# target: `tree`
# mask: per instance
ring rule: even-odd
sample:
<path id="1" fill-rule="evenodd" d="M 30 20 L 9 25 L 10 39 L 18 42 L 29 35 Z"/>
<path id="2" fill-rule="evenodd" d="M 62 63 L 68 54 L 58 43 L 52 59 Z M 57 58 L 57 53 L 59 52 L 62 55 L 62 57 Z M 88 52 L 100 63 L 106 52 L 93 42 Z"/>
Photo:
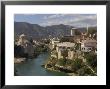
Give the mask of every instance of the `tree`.
<path id="1" fill-rule="evenodd" d="M 85 57 L 88 64 L 89 65 L 94 69 L 96 66 L 97 68 L 97 55 L 94 53 L 93 52 L 85 54 Z"/>
<path id="2" fill-rule="evenodd" d="M 75 72 L 83 66 L 83 62 L 82 59 L 77 58 L 76 60 L 75 58 L 75 60 L 71 65 L 72 68 Z"/>
<path id="3" fill-rule="evenodd" d="M 94 75 L 90 69 L 86 66 L 84 66 L 77 71 L 77 72 L 79 76 L 83 76 L 92 75 L 93 76 Z"/>
<path id="4" fill-rule="evenodd" d="M 45 44 L 49 44 L 50 43 L 50 39 L 44 41 Z"/>
<path id="5" fill-rule="evenodd" d="M 30 37 L 29 42 L 33 44 L 33 40 L 32 37 Z"/>
<path id="6" fill-rule="evenodd" d="M 80 43 L 75 43 L 75 50 L 79 50 L 81 45 Z"/>
<path id="7" fill-rule="evenodd" d="M 50 61 L 52 66 L 55 67 L 55 65 L 57 61 L 57 60 L 55 57 L 51 57 Z"/>
<path id="8" fill-rule="evenodd" d="M 24 48 L 20 45 L 18 45 L 14 44 L 14 57 L 25 57 L 26 56 L 24 52 Z"/>
<path id="9" fill-rule="evenodd" d="M 67 60 L 68 54 L 68 50 L 66 49 L 62 51 L 63 61 L 64 59 L 65 65 Z"/>
<path id="10" fill-rule="evenodd" d="M 35 49 L 34 53 L 37 54 L 41 53 L 42 52 L 46 52 L 48 48 L 43 44 L 41 45 L 37 45 L 35 48 Z"/>
<path id="11" fill-rule="evenodd" d="M 89 32 L 87 33 L 92 35 L 96 33 L 98 31 L 95 29 L 90 29 L 87 31 Z"/>
<path id="12" fill-rule="evenodd" d="M 60 42 L 69 42 L 71 40 L 67 38 L 62 38 L 61 37 Z"/>
<path id="13" fill-rule="evenodd" d="M 63 60 L 62 58 L 58 60 L 57 64 L 61 66 L 65 66 L 65 63 L 66 65 L 64 58 Z"/>
<path id="14" fill-rule="evenodd" d="M 71 64 L 75 61 L 68 59 L 66 63 L 67 66 L 71 66 Z"/>

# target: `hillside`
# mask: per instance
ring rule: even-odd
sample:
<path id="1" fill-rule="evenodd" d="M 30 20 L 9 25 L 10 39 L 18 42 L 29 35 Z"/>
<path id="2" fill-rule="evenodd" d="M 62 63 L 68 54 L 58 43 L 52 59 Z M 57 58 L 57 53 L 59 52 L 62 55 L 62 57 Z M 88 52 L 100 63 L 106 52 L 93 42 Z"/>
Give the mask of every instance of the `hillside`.
<path id="1" fill-rule="evenodd" d="M 24 22 L 14 22 L 14 26 L 15 36 L 15 40 L 18 35 L 19 37 L 19 35 L 24 33 L 25 35 L 30 36 L 35 39 L 38 38 L 48 38 L 49 36 L 54 37 L 58 37 L 66 35 L 70 35 L 70 31 L 72 27 L 73 29 L 73 26 L 65 25 L 64 24 L 54 25 L 43 27 L 37 24 L 32 24 Z M 78 30 L 82 31 L 80 32 L 85 32 L 86 30 L 86 28 L 78 28 Z M 96 30 L 96 27 L 91 27 L 94 29 L 95 28 Z"/>

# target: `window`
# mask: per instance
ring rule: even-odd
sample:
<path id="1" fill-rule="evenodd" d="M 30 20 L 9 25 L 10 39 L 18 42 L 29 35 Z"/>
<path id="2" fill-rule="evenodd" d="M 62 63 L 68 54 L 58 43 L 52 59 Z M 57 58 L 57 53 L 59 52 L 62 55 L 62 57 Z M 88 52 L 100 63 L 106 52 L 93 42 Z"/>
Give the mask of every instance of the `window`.
<path id="1" fill-rule="evenodd" d="M 91 48 L 88 48 L 88 50 L 91 50 Z"/>

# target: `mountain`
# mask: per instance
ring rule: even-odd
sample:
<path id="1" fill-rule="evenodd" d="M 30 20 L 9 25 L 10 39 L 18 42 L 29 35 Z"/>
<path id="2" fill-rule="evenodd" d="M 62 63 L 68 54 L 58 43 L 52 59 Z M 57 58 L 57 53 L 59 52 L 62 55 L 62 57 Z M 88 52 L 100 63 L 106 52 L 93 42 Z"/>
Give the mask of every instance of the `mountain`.
<path id="1" fill-rule="evenodd" d="M 73 26 L 65 25 L 64 24 L 54 25 L 43 27 L 37 24 L 32 24 L 25 22 L 14 22 L 14 28 L 15 34 L 15 38 L 20 35 L 23 34 L 28 35 L 26 36 L 30 36 L 35 39 L 38 38 L 48 38 L 49 36 L 54 37 L 58 37 L 66 35 L 70 35 L 71 30 L 70 32 L 70 30 L 74 27 Z M 78 30 L 82 31 L 80 32 L 85 32 L 86 30 L 86 28 L 78 28 Z"/>
<path id="2" fill-rule="evenodd" d="M 34 38 L 40 38 L 38 37 L 42 38 L 40 37 L 45 38 L 46 38 L 50 36 L 51 35 L 53 37 L 58 37 L 64 35 L 69 35 L 70 33 L 70 29 L 71 31 L 72 26 L 65 25 L 61 24 L 59 25 L 55 25 L 43 27 L 37 24 L 31 24 L 24 22 L 16 22 L 14 23 L 15 37 L 19 35 L 24 33 L 24 34 L 28 36 L 32 36 Z"/>
<path id="3" fill-rule="evenodd" d="M 14 25 L 14 30 L 16 35 L 19 35 L 24 34 L 28 36 L 31 36 L 35 38 L 36 37 L 40 37 L 41 35 L 45 35 L 44 32 L 45 34 L 44 30 L 45 32 L 44 28 L 36 24 L 31 24 L 24 22 L 15 22 Z"/>

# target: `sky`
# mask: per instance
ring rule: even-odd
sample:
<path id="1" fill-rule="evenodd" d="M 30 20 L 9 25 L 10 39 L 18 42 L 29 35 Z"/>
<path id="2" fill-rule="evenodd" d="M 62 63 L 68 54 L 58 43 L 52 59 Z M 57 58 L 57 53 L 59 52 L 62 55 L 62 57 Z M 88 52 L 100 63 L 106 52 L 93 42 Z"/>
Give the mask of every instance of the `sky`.
<path id="1" fill-rule="evenodd" d="M 70 25 L 76 27 L 86 27 L 87 25 L 90 26 L 97 26 L 97 15 L 95 14 L 15 14 L 14 17 L 14 21 L 17 22 L 27 22 L 33 24 L 38 24 L 45 27 L 46 26 L 57 25 L 61 24 Z"/>

